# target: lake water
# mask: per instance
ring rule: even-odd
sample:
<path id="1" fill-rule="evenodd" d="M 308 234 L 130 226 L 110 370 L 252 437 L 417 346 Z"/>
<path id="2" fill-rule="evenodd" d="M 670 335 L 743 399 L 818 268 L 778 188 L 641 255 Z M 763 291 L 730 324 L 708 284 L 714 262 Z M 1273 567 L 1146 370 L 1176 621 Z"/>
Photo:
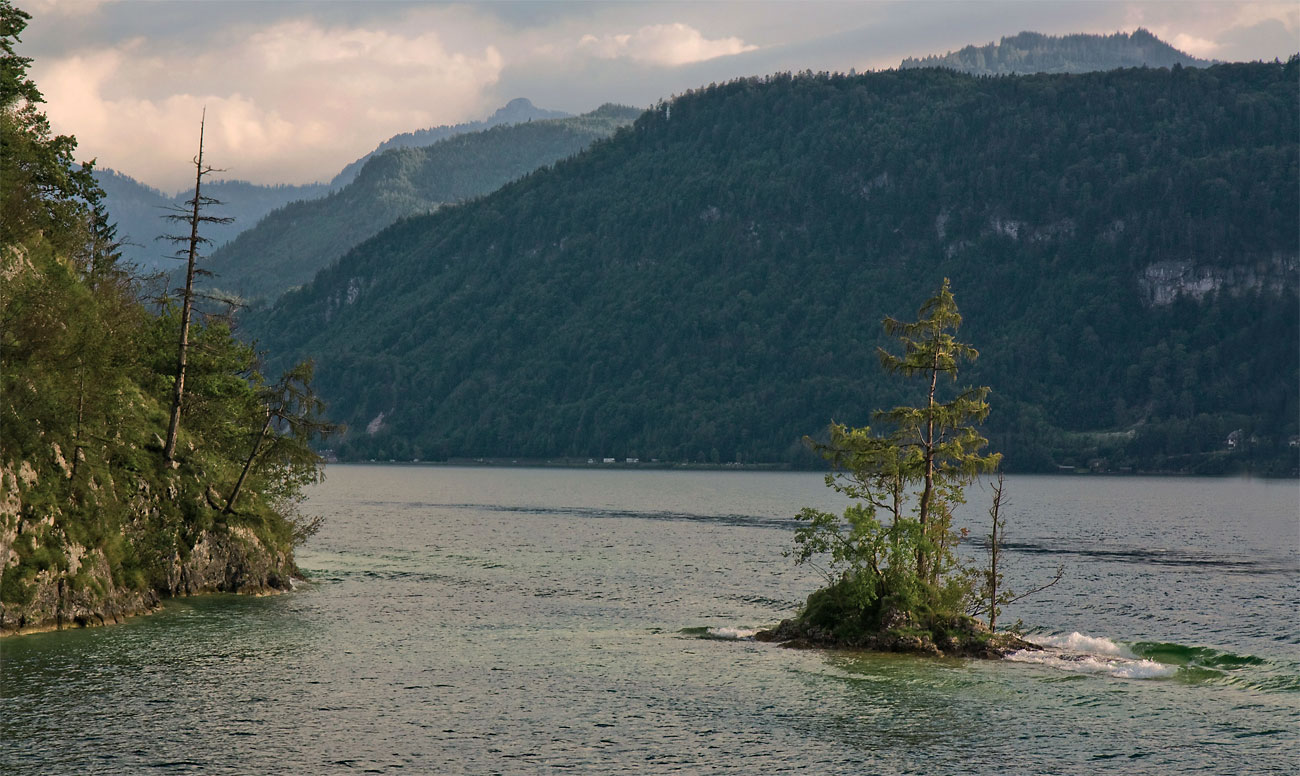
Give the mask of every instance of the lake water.
<path id="1" fill-rule="evenodd" d="M 789 650 L 736 637 L 790 615 L 820 578 L 784 557 L 799 507 L 840 505 L 817 474 L 333 466 L 308 503 L 329 522 L 298 554 L 313 582 L 290 594 L 265 598 L 211 597 L 171 602 L 162 613 L 115 627 L 17 637 L 0 642 L 0 772 L 7 774 L 160 773 L 250 774 L 325 773 L 535 774 L 556 771 L 648 773 L 1280 773 L 1300 773 L 1300 523 L 1296 482 L 1156 478 L 1010 477 L 1007 582 L 1018 589 L 1046 580 L 1064 563 L 1064 582 L 1004 612 L 1062 651 L 1017 660 L 975 661 Z M 980 534 L 987 493 L 973 487 L 964 521 Z"/>

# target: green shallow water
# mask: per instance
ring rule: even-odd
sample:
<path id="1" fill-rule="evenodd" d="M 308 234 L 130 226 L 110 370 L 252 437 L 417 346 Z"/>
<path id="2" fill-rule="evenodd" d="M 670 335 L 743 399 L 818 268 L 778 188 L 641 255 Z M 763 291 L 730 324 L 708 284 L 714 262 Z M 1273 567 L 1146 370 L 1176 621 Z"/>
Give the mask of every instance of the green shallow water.
<path id="1" fill-rule="evenodd" d="M 222 596 L 171 602 L 163 613 L 116 627 L 20 637 L 0 642 L 0 773 L 685 773 L 1224 773 L 1300 773 L 1300 638 L 1295 483 L 1187 479 L 1013 478 L 1008 578 L 1021 587 L 1067 565 L 1064 583 L 1007 611 L 1064 649 L 1039 662 L 948 660 L 793 651 L 736 638 L 790 614 L 818 579 L 782 556 L 799 506 L 837 506 L 816 474 L 520 470 L 335 466 L 310 503 L 330 520 L 298 557 L 314 581 L 291 594 L 259 599 Z M 983 511 L 975 490 L 970 515 Z"/>

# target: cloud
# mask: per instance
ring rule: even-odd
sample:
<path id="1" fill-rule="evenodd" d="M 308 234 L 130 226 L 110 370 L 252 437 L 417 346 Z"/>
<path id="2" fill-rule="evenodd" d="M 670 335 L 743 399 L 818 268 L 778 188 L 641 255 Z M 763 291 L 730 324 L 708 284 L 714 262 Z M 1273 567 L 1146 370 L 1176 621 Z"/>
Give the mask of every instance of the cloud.
<path id="1" fill-rule="evenodd" d="M 454 121 L 488 110 L 483 93 L 497 80 L 505 62 L 499 50 L 491 44 L 475 50 L 450 50 L 436 26 L 422 25 L 405 30 L 357 27 L 327 27 L 309 20 L 286 20 L 250 34 L 237 29 L 199 52 L 138 37 L 103 48 L 38 62 L 32 71 L 47 100 L 46 110 L 56 131 L 79 136 L 80 154 L 169 190 L 186 185 L 185 165 L 195 152 L 198 117 L 207 106 L 206 156 L 233 176 L 261 182 L 305 182 L 328 176 L 393 134 Z"/>
<path id="2" fill-rule="evenodd" d="M 1300 6 L 1293 2 L 1203 3 L 1154 3 L 1130 6 L 1126 10 L 1126 28 L 1144 26 L 1175 47 L 1193 56 L 1230 61 L 1246 61 L 1286 56 L 1300 47 Z"/>
<path id="3" fill-rule="evenodd" d="M 21 4 L 23 9 L 33 16 L 84 16 L 94 12 L 102 5 L 112 0 L 27 0 Z"/>
<path id="4" fill-rule="evenodd" d="M 47 112 L 56 130 L 79 137 L 82 155 L 168 190 L 185 186 L 200 110 L 209 108 L 209 158 L 235 176 L 263 183 L 325 180 L 393 134 L 484 117 L 512 97 L 527 96 L 543 107 L 581 113 L 609 100 L 640 105 L 714 81 L 786 70 L 839 70 L 892 67 L 904 57 L 938 53 L 1028 29 L 1056 35 L 1078 32 L 1106 33 L 1143 26 L 1191 54 L 1229 61 L 1285 57 L 1296 50 L 1300 8 L 1295 2 L 989 2 L 767 2 L 621 3 L 551 2 L 460 4 L 396 2 L 112 2 L 108 0 L 26 0 L 39 3 L 23 40 L 23 54 L 35 57 L 32 75 L 48 99 Z"/>
<path id="5" fill-rule="evenodd" d="M 1177 33 L 1169 42 L 1176 48 L 1183 52 L 1199 58 L 1212 59 L 1218 51 L 1222 48 L 1222 44 L 1215 41 L 1183 33 Z"/>
<path id="6" fill-rule="evenodd" d="M 599 35 L 586 34 L 578 42 L 577 51 L 603 59 L 627 58 L 636 61 L 666 66 L 678 66 L 755 50 L 758 46 L 745 44 L 738 36 L 708 40 L 699 30 L 682 23 L 645 25 L 633 33 L 620 33 Z"/>
<path id="7" fill-rule="evenodd" d="M 1288 2 L 1286 3 L 1249 3 L 1243 4 L 1236 8 L 1235 18 L 1232 26 L 1245 28 L 1254 27 L 1264 22 L 1275 22 L 1281 25 L 1294 36 L 1300 32 L 1300 5 Z"/>

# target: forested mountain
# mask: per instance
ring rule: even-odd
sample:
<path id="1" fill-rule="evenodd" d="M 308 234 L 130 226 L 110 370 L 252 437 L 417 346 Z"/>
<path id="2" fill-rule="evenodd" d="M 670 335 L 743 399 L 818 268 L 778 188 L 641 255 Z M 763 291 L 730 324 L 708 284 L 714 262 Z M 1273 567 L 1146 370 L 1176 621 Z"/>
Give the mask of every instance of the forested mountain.
<path id="1" fill-rule="evenodd" d="M 288 288 L 307 282 L 315 273 L 359 243 L 399 219 L 487 193 L 538 168 L 575 154 L 633 121 L 642 111 L 621 106 L 609 105 L 578 117 L 528 122 L 461 134 L 425 147 L 397 147 L 371 158 L 354 181 L 323 199 L 295 202 L 268 215 L 258 224 L 212 254 L 205 267 L 214 274 L 206 285 L 251 299 L 275 297 Z"/>
<path id="2" fill-rule="evenodd" d="M 467 132 L 477 132 L 491 127 L 542 119 L 568 117 L 566 113 L 537 108 L 528 99 L 518 98 L 499 109 L 486 120 L 430 128 L 397 135 L 381 143 L 376 150 L 347 165 L 330 183 L 261 185 L 238 180 L 218 180 L 208 184 L 209 194 L 223 204 L 212 212 L 235 219 L 230 224 L 210 224 L 206 236 L 213 246 L 220 246 L 257 224 L 267 214 L 290 203 L 322 197 L 352 181 L 367 160 L 386 149 L 426 145 Z M 116 224 L 121 238 L 123 259 L 145 270 L 173 270 L 176 263 L 167 259 L 171 254 L 170 243 L 156 241 L 158 236 L 171 231 L 171 227 L 163 218 L 173 207 L 182 206 L 192 191 L 182 191 L 173 196 L 146 185 L 120 172 L 104 168 L 93 171 L 96 181 L 103 190 L 109 217 Z"/>
<path id="3" fill-rule="evenodd" d="M 1129 67 L 1207 66 L 1213 63 L 1189 56 L 1160 40 L 1146 29 L 1138 28 L 1131 34 L 1122 32 L 1109 35 L 1075 34 L 1057 37 L 1033 32 L 1023 32 L 983 46 L 969 45 L 956 52 L 919 58 L 905 58 L 900 68 L 943 67 L 978 75 L 990 75 L 1048 73 L 1079 73 Z"/>
<path id="4" fill-rule="evenodd" d="M 338 449 L 342 457 L 435 459 L 450 456 L 636 456 L 669 460 L 806 461 L 802 439 L 835 421 L 865 425 L 871 410 L 910 399 L 875 364 L 883 315 L 907 320 L 948 276 L 966 322 L 960 337 L 983 352 L 966 379 L 993 387 L 987 433 L 1012 470 L 1041 470 L 1061 465 L 1178 470 L 1295 470 L 1300 373 L 1298 338 L 1297 58 L 1288 62 L 987 79 L 934 68 L 858 75 L 780 75 L 711 86 L 660 105 L 608 141 L 469 204 L 401 221 L 353 250 L 307 285 L 247 319 L 247 331 L 279 352 L 317 359 L 320 391 L 352 429 Z"/>
<path id="5" fill-rule="evenodd" d="M 329 184 L 333 190 L 353 181 L 368 160 L 376 155 L 395 148 L 406 148 L 426 146 L 460 134 L 478 132 L 498 126 L 523 123 L 539 120 L 567 118 L 572 115 L 565 112 L 539 108 L 526 98 L 514 98 L 485 120 L 433 127 L 396 135 L 383 142 L 372 152 L 348 164 Z"/>

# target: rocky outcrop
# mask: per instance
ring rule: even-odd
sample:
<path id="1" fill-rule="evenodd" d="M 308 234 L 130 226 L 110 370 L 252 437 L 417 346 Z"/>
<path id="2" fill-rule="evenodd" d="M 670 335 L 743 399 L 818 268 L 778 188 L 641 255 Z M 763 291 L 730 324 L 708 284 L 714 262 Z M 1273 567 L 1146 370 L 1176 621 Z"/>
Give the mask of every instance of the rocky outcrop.
<path id="1" fill-rule="evenodd" d="M 69 561 L 67 570 L 51 569 L 41 570 L 27 586 L 30 599 L 25 602 L 0 601 L 0 635 L 119 623 L 129 617 L 155 611 L 164 597 L 223 592 L 247 594 L 268 594 L 288 590 L 297 570 L 288 554 L 268 549 L 247 529 L 239 527 L 221 527 L 203 533 L 187 558 L 174 560 L 166 589 L 131 589 L 115 582 L 103 550 L 89 550 L 77 544 L 66 545 L 65 553 Z M 0 557 L 18 558 L 4 542 L 7 536 L 0 536 Z"/>
<path id="2" fill-rule="evenodd" d="M 289 553 L 276 551 L 265 546 L 250 529 L 233 525 L 224 529 L 204 533 L 186 558 L 173 563 L 169 586 L 173 595 L 192 595 L 213 592 L 224 592 L 260 594 L 287 590 L 291 587 L 290 579 L 298 573 Z"/>
<path id="3" fill-rule="evenodd" d="M 132 616 L 153 611 L 159 607 L 160 597 L 156 591 L 124 589 L 114 584 L 107 560 L 102 550 L 87 551 L 79 545 L 69 545 L 68 551 L 71 573 L 50 569 L 40 571 L 28 586 L 30 598 L 26 603 L 0 601 L 0 636 L 18 633 L 119 623 Z"/>
<path id="4" fill-rule="evenodd" d="M 1040 650 L 1041 647 L 1009 633 L 991 633 L 984 625 L 969 617 L 957 618 L 941 627 L 926 630 L 908 626 L 904 617 L 885 617 L 890 626 L 873 633 L 863 633 L 847 638 L 837 635 L 832 629 L 813 625 L 797 618 L 784 620 L 775 628 L 756 632 L 754 639 L 761 642 L 778 643 L 788 648 L 862 650 L 936 656 L 998 659 L 1019 650 Z"/>
<path id="5" fill-rule="evenodd" d="M 298 574 L 290 549 L 272 547 L 247 526 L 219 522 L 197 533 L 192 543 L 182 540 L 170 554 L 172 558 L 129 574 L 122 565 L 120 546 L 129 545 L 140 548 L 159 545 L 147 535 L 167 500 L 174 504 L 177 493 L 151 487 L 144 479 L 132 485 L 128 502 L 137 522 L 124 528 L 120 543 L 89 547 L 69 537 L 52 506 L 24 505 L 23 495 L 39 482 L 36 472 L 25 462 L 0 468 L 0 619 L 0 636 L 18 633 L 109 624 L 158 609 L 161 598 L 219 592 L 265 594 L 291 589 L 291 579 Z M 110 561 L 109 552 L 118 552 L 117 563 Z"/>

